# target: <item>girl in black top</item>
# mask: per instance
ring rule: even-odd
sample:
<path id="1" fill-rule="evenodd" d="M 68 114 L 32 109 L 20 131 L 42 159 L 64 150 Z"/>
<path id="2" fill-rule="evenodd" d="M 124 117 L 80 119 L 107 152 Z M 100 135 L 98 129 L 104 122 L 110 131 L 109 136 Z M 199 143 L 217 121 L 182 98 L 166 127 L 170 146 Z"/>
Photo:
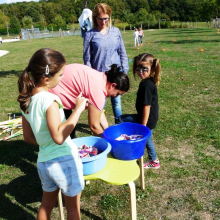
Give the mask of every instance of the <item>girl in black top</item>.
<path id="1" fill-rule="evenodd" d="M 159 60 L 153 57 L 153 55 L 147 53 L 143 53 L 138 55 L 139 56 L 134 57 L 133 68 L 133 74 L 136 79 L 136 73 L 141 80 L 137 94 L 136 102 L 136 106 L 137 114 L 123 115 L 119 117 L 118 123 L 127 122 L 139 123 L 146 126 L 150 128 L 153 135 L 153 130 L 156 126 L 158 119 L 159 114 L 158 113 L 158 99 L 157 86 L 159 85 L 161 78 L 161 68 Z M 152 134 L 147 141 L 146 147 L 148 153 L 149 161 L 144 163 L 144 168 L 151 168 L 158 169 L 160 166 L 160 164 L 156 154 L 155 147 L 152 138 Z"/>

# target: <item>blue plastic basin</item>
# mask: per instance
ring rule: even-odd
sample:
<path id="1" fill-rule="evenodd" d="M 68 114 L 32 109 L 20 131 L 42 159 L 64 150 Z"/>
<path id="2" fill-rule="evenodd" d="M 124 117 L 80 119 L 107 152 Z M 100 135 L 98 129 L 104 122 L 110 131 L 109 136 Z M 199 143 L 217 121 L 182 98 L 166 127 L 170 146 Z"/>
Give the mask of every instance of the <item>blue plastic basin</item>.
<path id="1" fill-rule="evenodd" d="M 106 129 L 105 130 L 103 134 L 103 138 L 110 143 L 112 147 L 111 152 L 112 156 L 116 158 L 116 159 L 125 160 L 131 160 L 138 159 L 144 155 L 146 143 L 151 134 L 151 130 L 147 127 L 143 125 L 134 123 L 126 122 L 123 123 L 111 126 Z M 114 139 L 116 139 L 122 134 L 133 135 L 143 135 L 143 138 L 142 138 L 135 140 L 123 140 L 119 141 Z"/>
<path id="2" fill-rule="evenodd" d="M 107 141 L 102 138 L 90 136 L 91 137 L 84 137 L 73 139 L 72 140 L 77 146 L 78 148 L 85 144 L 85 145 L 90 146 L 95 146 L 98 150 L 98 155 L 87 158 L 81 158 L 83 165 L 83 175 L 89 175 L 98 172 L 104 168 L 106 164 L 107 160 L 107 155 L 110 151 L 111 150 L 111 146 Z"/>

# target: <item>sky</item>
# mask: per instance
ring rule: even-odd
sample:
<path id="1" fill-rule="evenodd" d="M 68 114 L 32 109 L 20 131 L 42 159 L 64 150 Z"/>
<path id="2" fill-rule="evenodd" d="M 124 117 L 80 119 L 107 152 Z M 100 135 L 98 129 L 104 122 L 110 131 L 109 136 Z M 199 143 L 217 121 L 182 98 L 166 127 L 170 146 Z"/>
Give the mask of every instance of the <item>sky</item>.
<path id="1" fill-rule="evenodd" d="M 27 1 L 25 2 L 36 1 L 40 1 L 38 0 L 0 0 L 0 4 L 3 4 L 7 3 L 8 4 L 13 3 Z"/>

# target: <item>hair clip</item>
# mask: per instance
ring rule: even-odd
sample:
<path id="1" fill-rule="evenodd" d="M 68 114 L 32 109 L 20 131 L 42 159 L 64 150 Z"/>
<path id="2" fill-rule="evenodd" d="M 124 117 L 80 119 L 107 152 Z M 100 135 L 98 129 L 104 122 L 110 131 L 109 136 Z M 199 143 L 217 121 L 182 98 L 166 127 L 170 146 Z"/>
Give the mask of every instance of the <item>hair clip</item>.
<path id="1" fill-rule="evenodd" d="M 119 72 L 123 72 L 123 67 L 121 65 L 119 68 Z"/>
<path id="2" fill-rule="evenodd" d="M 49 66 L 47 64 L 46 67 L 45 74 L 48 75 L 49 73 Z"/>

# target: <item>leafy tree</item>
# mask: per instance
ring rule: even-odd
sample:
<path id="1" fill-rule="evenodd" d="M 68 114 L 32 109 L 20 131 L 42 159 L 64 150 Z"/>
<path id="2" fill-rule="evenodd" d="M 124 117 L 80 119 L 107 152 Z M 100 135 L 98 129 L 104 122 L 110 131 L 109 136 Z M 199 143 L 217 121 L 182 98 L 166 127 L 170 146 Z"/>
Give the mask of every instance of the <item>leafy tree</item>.
<path id="1" fill-rule="evenodd" d="M 128 16 L 129 12 L 127 10 L 123 10 L 120 15 L 120 20 L 124 23 L 123 28 L 125 32 L 125 23 L 128 22 Z"/>
<path id="2" fill-rule="evenodd" d="M 32 27 L 33 22 L 31 17 L 29 16 L 25 16 L 22 20 L 23 27 L 27 29 L 31 29 Z"/>
<path id="3" fill-rule="evenodd" d="M 55 6 L 53 2 L 51 2 L 47 3 L 43 2 L 41 7 L 42 9 L 42 13 L 45 17 L 47 24 L 53 23 L 53 21 L 57 13 L 55 13 Z"/>
<path id="4" fill-rule="evenodd" d="M 135 15 L 133 13 L 129 13 L 127 16 L 128 23 L 133 24 L 135 23 Z"/>
<path id="5" fill-rule="evenodd" d="M 78 1 L 74 4 L 74 8 L 76 15 L 76 17 L 79 18 L 84 8 L 83 1 Z"/>
<path id="6" fill-rule="evenodd" d="M 65 24 L 64 20 L 63 20 L 61 15 L 56 15 L 54 19 L 54 22 L 53 23 L 55 24 L 60 28 L 65 25 Z"/>
<path id="7" fill-rule="evenodd" d="M 193 21 L 202 21 L 214 19 L 215 17 L 219 16 L 220 4 L 220 0 L 105 0 L 101 2 L 108 3 L 112 10 L 112 19 L 129 20 L 128 23 L 134 23 L 140 19 L 140 13 L 141 9 L 143 9 L 150 14 L 154 15 L 156 20 L 158 20 L 162 18 L 166 18 L 168 20 Z M 30 16 L 35 24 L 46 26 L 46 25 L 53 24 L 56 15 L 60 15 L 66 24 L 70 24 L 77 21 L 82 12 L 84 8 L 84 0 L 41 0 L 38 2 L 20 2 L 8 4 L 0 4 L 0 8 L 5 16 L 10 17 L 14 16 L 18 18 L 21 25 L 22 23 L 22 19 L 26 16 Z M 88 6 L 92 11 L 96 4 L 100 2 L 100 0 L 87 0 Z M 126 11 L 126 17 L 131 17 L 132 19 L 128 18 L 125 19 L 124 11 Z M 42 15 L 45 18 L 42 22 Z M 132 21 L 134 16 L 135 16 L 135 21 Z"/>
<path id="8" fill-rule="evenodd" d="M 134 13 L 138 10 L 136 10 L 137 6 L 137 2 L 134 0 L 126 0 L 125 5 L 126 8 L 130 9 L 131 12 Z"/>
<path id="9" fill-rule="evenodd" d="M 9 31 L 16 34 L 20 33 L 21 29 L 19 21 L 15 16 L 12 16 L 10 19 L 10 27 Z"/>
<path id="10" fill-rule="evenodd" d="M 39 23 L 42 27 L 46 27 L 47 25 L 47 23 L 44 15 L 40 15 L 40 18 Z"/>
<path id="11" fill-rule="evenodd" d="M 78 20 L 76 16 L 72 15 L 70 15 L 70 23 L 76 23 Z"/>
<path id="12" fill-rule="evenodd" d="M 217 18 L 219 16 L 220 4 L 220 0 L 204 0 L 202 3 L 202 8 L 201 12 L 203 20 L 207 20 L 209 21 L 213 18 Z"/>
<path id="13" fill-rule="evenodd" d="M 160 0 L 148 0 L 149 6 L 150 4 L 150 9 L 154 11 L 158 10 L 158 5 L 159 7 Z"/>
<path id="14" fill-rule="evenodd" d="M 139 9 L 140 10 L 136 13 L 136 17 L 137 21 L 142 22 L 146 21 L 147 15 L 148 13 L 146 9 L 143 8 Z"/>
<path id="15" fill-rule="evenodd" d="M 29 7 L 26 11 L 26 16 L 28 16 L 32 18 L 34 22 L 39 22 L 40 18 L 40 14 L 37 10 L 32 7 Z"/>
<path id="16" fill-rule="evenodd" d="M 148 27 L 149 30 L 150 26 L 150 25 L 154 25 L 158 22 L 157 21 L 154 14 L 149 13 L 148 15 L 147 13 L 146 20 Z"/>
<path id="17" fill-rule="evenodd" d="M 4 15 L 2 11 L 0 9 L 0 28 L 2 29 L 6 28 L 7 30 L 7 34 L 9 34 L 8 29 L 9 31 L 10 22 L 10 18 Z"/>
<path id="18" fill-rule="evenodd" d="M 28 8 L 29 7 L 27 3 L 23 2 L 19 2 L 15 4 L 12 4 L 13 8 L 13 15 L 19 19 L 19 21 L 22 21 L 23 17 L 26 16 L 26 12 Z"/>
<path id="19" fill-rule="evenodd" d="M 137 1 L 137 5 L 136 9 L 137 11 L 141 9 L 142 8 L 146 10 L 148 13 L 150 10 L 150 6 L 148 2 L 149 1 L 143 0 L 137 0 L 136 3 Z"/>
<path id="20" fill-rule="evenodd" d="M 0 28 L 4 27 L 4 19 L 5 15 L 3 13 L 1 9 L 0 12 Z"/>
<path id="21" fill-rule="evenodd" d="M 155 17 L 156 20 L 159 20 L 163 18 L 163 16 L 160 11 L 156 10 L 157 11 L 153 11 L 152 13 Z"/>

